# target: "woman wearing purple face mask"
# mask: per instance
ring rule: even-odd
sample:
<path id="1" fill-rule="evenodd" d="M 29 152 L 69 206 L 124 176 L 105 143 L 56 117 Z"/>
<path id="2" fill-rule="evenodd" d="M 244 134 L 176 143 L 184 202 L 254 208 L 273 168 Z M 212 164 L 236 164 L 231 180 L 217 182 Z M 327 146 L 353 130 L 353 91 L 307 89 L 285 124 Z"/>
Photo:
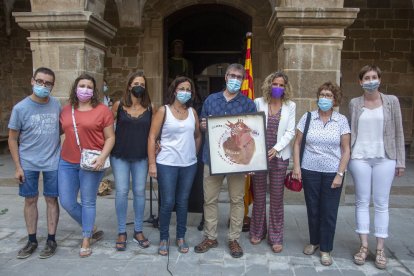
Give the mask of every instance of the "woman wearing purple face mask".
<path id="1" fill-rule="evenodd" d="M 361 244 L 359 250 L 353 257 L 354 262 L 359 265 L 364 264 L 368 254 L 368 236 L 370 229 L 369 206 L 372 189 L 375 214 L 375 236 L 377 241 L 376 248 L 375 266 L 380 269 L 386 269 L 387 259 L 384 252 L 384 242 L 388 235 L 388 226 L 389 220 L 388 207 L 390 191 L 394 176 L 400 176 L 404 175 L 405 161 L 404 139 L 400 106 L 397 96 L 381 94 L 378 89 L 381 79 L 381 69 L 374 65 L 366 65 L 359 72 L 359 82 L 364 92 L 362 96 L 351 100 L 349 106 L 351 117 L 351 144 L 352 152 L 349 168 L 355 182 L 356 222 L 356 231 L 359 235 Z"/>
<path id="2" fill-rule="evenodd" d="M 269 164 L 269 172 L 254 173 L 253 178 L 253 188 L 254 198 L 250 231 L 250 242 L 254 245 L 259 244 L 268 234 L 268 241 L 274 254 L 282 251 L 283 247 L 283 238 L 284 216 L 283 204 L 284 180 L 292 151 L 290 143 L 294 136 L 295 130 L 295 114 L 296 104 L 290 100 L 291 95 L 288 83 L 288 77 L 282 72 L 275 72 L 266 77 L 262 86 L 263 97 L 254 100 L 258 111 L 263 111 L 266 115 L 266 133 Z M 269 173 L 270 182 L 269 186 L 270 194 L 269 225 L 267 230 L 266 213 L 266 197 L 267 175 Z"/>
<path id="3" fill-rule="evenodd" d="M 69 104 L 63 107 L 60 117 L 60 121 L 62 130 L 65 135 L 65 139 L 62 146 L 61 157 L 58 170 L 58 177 L 59 199 L 62 206 L 69 214 L 82 228 L 82 233 L 83 239 L 80 251 L 80 257 L 87 257 L 91 255 L 91 243 L 103 237 L 103 231 L 97 231 L 94 226 L 96 211 L 96 198 L 99 185 L 104 173 L 101 169 L 113 146 L 115 141 L 115 137 L 113 127 L 113 115 L 106 105 L 100 104 L 95 79 L 89 75 L 83 74 L 76 79 L 70 92 L 69 99 Z M 74 115 L 81 148 L 96 150 L 101 151 L 101 155 L 95 160 L 95 164 L 96 171 L 88 171 L 80 168 L 81 153 L 76 138 L 72 116 L 72 109 Z M 80 191 L 81 205 L 77 200 L 77 196 Z"/>

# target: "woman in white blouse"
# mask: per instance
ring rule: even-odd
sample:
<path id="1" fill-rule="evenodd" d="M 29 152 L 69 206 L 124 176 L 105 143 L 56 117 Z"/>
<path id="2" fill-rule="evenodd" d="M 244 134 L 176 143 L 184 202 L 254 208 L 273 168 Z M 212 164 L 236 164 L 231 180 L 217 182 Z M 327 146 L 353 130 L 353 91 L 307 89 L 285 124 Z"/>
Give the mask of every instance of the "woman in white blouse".
<path id="1" fill-rule="evenodd" d="M 312 255 L 320 246 L 321 264 L 328 266 L 333 262 L 330 253 L 332 251 L 337 215 L 342 188 L 343 176 L 350 157 L 350 130 L 348 122 L 345 116 L 333 110 L 333 106 L 339 106 L 342 96 L 340 88 L 331 82 L 326 82 L 320 86 L 317 92 L 317 98 L 318 110 L 312 111 L 308 132 L 305 139 L 305 146 L 302 160 L 300 160 L 300 151 L 307 114 L 303 115 L 298 124 L 294 146 L 294 163 L 293 178 L 302 179 L 307 209 L 310 243 L 304 247 L 303 254 Z"/>
<path id="2" fill-rule="evenodd" d="M 385 269 L 387 261 L 384 251 L 384 241 L 388 236 L 388 226 L 389 220 L 388 205 L 390 191 L 394 176 L 403 176 L 405 164 L 404 139 L 400 106 L 397 97 L 380 93 L 378 89 L 381 81 L 381 70 L 377 66 L 367 65 L 360 70 L 359 77 L 359 82 L 365 93 L 360 97 L 352 99 L 349 105 L 351 118 L 351 141 L 352 153 L 349 167 L 355 183 L 356 225 L 356 231 L 359 235 L 361 243 L 360 249 L 354 256 L 354 262 L 359 265 L 364 264 L 368 254 L 368 237 L 370 225 L 369 209 L 371 190 L 373 191 L 373 199 L 375 211 L 375 236 L 377 240 L 375 266 L 380 269 Z"/>
<path id="3" fill-rule="evenodd" d="M 295 126 L 295 116 L 296 104 L 290 100 L 291 95 L 288 83 L 288 76 L 282 72 L 275 72 L 266 77 L 263 83 L 262 88 L 263 97 L 254 100 L 258 111 L 264 111 L 266 115 L 266 136 L 269 164 L 268 172 L 255 173 L 253 176 L 253 190 L 254 198 L 251 223 L 250 228 L 250 240 L 253 245 L 259 244 L 266 236 L 267 229 L 266 214 L 266 202 L 267 176 L 269 173 L 269 185 L 270 199 L 268 235 L 268 241 L 274 254 L 282 251 L 283 245 L 284 211 L 283 206 L 284 180 L 292 151 L 290 143 L 294 136 Z"/>

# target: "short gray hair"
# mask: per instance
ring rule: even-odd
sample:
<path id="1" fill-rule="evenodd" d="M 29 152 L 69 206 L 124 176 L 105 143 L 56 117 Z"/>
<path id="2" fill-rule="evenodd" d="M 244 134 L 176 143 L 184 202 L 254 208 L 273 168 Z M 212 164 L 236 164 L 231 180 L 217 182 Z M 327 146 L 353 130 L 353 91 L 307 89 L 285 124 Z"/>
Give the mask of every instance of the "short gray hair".
<path id="1" fill-rule="evenodd" d="M 236 63 L 232 63 L 234 64 L 230 64 L 227 68 L 226 71 L 226 75 L 228 74 L 230 70 L 236 70 L 242 72 L 243 78 L 244 80 L 246 72 L 243 65 Z"/>

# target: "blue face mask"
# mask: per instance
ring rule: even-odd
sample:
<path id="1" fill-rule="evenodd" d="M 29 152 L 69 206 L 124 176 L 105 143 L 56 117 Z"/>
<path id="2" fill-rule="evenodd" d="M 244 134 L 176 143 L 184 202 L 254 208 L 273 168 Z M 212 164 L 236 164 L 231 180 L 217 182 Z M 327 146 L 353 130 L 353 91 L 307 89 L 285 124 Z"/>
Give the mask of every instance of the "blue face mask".
<path id="1" fill-rule="evenodd" d="M 374 92 L 378 89 L 379 85 L 380 85 L 379 80 L 371 80 L 373 81 L 369 81 L 363 82 L 362 87 L 363 89 L 369 93 L 373 93 Z"/>
<path id="2" fill-rule="evenodd" d="M 318 106 L 321 110 L 325 112 L 329 110 L 333 107 L 333 100 L 331 99 L 323 98 L 319 98 L 318 102 Z"/>
<path id="3" fill-rule="evenodd" d="M 176 99 L 182 104 L 184 104 L 191 99 L 192 94 L 190 94 L 192 93 L 184 90 L 180 90 L 178 91 L 177 92 Z"/>
<path id="4" fill-rule="evenodd" d="M 40 85 L 35 84 L 32 89 L 33 93 L 38 97 L 41 98 L 45 98 L 49 96 L 51 91 L 51 89 Z"/>
<path id="5" fill-rule="evenodd" d="M 241 81 L 237 79 L 228 79 L 226 86 L 228 91 L 231 93 L 236 93 L 240 90 L 241 86 Z"/>

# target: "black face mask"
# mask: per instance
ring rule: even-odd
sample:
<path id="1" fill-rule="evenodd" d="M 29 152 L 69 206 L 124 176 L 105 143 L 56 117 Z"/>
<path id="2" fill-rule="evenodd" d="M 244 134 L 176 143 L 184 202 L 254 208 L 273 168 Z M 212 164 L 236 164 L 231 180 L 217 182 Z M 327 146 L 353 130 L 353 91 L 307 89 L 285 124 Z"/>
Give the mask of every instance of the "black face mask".
<path id="1" fill-rule="evenodd" d="M 141 97 L 144 93 L 145 92 L 145 88 L 144 88 L 141 86 L 137 85 L 137 86 L 132 87 L 131 91 L 133 95 L 137 98 Z"/>

